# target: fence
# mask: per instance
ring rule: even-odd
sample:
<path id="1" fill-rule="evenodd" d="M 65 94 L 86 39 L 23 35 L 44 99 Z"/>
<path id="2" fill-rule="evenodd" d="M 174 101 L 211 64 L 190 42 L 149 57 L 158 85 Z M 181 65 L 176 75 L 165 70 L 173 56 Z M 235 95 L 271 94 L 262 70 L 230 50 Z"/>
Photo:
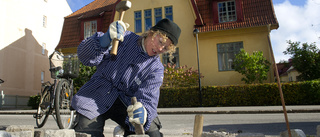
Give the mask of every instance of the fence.
<path id="1" fill-rule="evenodd" d="M 29 99 L 29 96 L 10 95 L 5 95 L 2 90 L 1 92 L 0 99 L 0 109 L 11 109 L 24 108 L 28 108 L 27 104 Z"/>

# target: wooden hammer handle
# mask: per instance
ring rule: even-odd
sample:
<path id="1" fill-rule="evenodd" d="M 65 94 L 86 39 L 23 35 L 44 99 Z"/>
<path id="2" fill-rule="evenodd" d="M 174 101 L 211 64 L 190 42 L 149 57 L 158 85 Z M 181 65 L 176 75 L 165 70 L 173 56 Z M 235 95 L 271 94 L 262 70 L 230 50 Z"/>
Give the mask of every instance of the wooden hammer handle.
<path id="1" fill-rule="evenodd" d="M 142 124 L 138 124 L 134 123 L 133 124 L 135 128 L 135 133 L 138 135 L 144 135 L 144 129 Z M 137 101 L 136 97 L 132 97 L 131 100 L 131 104 L 134 105 Z"/>
<path id="2" fill-rule="evenodd" d="M 116 55 L 117 55 L 119 40 L 117 39 L 113 39 L 112 42 L 112 48 L 110 52 L 110 54 L 115 56 Z M 118 12 L 120 13 L 119 20 L 122 21 L 123 19 L 123 18 L 125 11 L 122 10 Z"/>

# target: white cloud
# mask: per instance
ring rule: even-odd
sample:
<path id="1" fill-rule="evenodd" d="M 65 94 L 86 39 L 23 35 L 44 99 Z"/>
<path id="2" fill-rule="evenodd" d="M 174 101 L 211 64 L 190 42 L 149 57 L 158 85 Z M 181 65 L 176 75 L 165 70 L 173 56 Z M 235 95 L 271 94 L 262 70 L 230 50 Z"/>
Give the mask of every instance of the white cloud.
<path id="1" fill-rule="evenodd" d="M 302 43 L 306 42 L 309 44 L 316 42 L 317 47 L 320 47 L 320 0 L 308 0 L 305 4 L 300 6 L 292 5 L 289 0 L 287 0 L 282 3 L 274 5 L 275 13 L 279 23 L 279 27 L 278 30 L 273 30 L 271 33 L 271 40 L 275 57 L 276 62 L 279 62 L 281 60 L 287 60 L 291 57 L 288 55 L 284 55 L 282 51 L 285 51 L 288 46 L 287 40 L 290 40 L 294 42 L 298 41 Z"/>

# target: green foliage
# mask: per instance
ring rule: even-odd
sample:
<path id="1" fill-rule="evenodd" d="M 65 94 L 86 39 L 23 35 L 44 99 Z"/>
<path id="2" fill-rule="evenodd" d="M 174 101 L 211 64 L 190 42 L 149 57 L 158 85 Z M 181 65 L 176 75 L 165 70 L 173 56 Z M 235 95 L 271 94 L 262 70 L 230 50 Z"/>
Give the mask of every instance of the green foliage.
<path id="1" fill-rule="evenodd" d="M 32 107 L 32 109 L 37 109 L 39 105 L 41 96 L 40 95 L 36 95 L 34 96 L 30 96 L 29 100 L 28 101 L 27 105 Z"/>
<path id="2" fill-rule="evenodd" d="M 189 87 L 198 85 L 199 75 L 198 70 L 193 70 L 193 68 L 188 68 L 187 65 L 183 66 L 177 68 L 175 64 L 173 65 L 172 66 L 169 62 L 168 64 L 163 66 L 165 66 L 164 74 L 164 78 L 163 82 L 162 87 Z M 203 78 L 203 76 L 200 77 Z"/>
<path id="3" fill-rule="evenodd" d="M 79 75 L 78 77 L 74 79 L 74 85 L 75 91 L 78 91 L 82 85 L 83 85 L 88 81 L 89 81 L 92 76 L 96 71 L 96 67 L 94 66 L 92 67 L 86 66 L 81 63 L 80 62 L 79 69 Z"/>
<path id="4" fill-rule="evenodd" d="M 279 91 L 277 83 L 267 84 L 253 84 L 233 86 L 206 86 L 202 87 L 202 101 L 203 107 L 235 106 L 272 106 L 281 105 L 281 100 Z M 320 105 L 320 80 L 315 80 L 313 81 L 282 83 L 282 89 L 286 105 Z M 161 90 L 159 102 L 159 107 L 199 107 L 199 96 L 198 87 L 185 87 L 181 88 L 162 88 Z"/>
<path id="5" fill-rule="evenodd" d="M 310 44 L 304 43 L 300 47 L 300 42 L 294 42 L 288 41 L 289 47 L 283 52 L 286 56 L 287 54 L 291 55 L 293 65 L 296 70 L 302 74 L 300 76 L 301 80 L 312 80 L 320 78 L 320 51 L 315 44 L 315 43 Z"/>
<path id="6" fill-rule="evenodd" d="M 241 52 L 236 55 L 234 63 L 235 70 L 245 76 L 245 77 L 240 80 L 243 81 L 247 84 L 257 83 L 255 82 L 263 83 L 263 80 L 266 80 L 267 78 L 268 73 L 270 65 L 270 62 L 266 60 L 263 56 L 263 53 L 260 51 L 253 52 L 253 53 L 251 56 L 246 52 L 242 49 L 239 51 Z"/>

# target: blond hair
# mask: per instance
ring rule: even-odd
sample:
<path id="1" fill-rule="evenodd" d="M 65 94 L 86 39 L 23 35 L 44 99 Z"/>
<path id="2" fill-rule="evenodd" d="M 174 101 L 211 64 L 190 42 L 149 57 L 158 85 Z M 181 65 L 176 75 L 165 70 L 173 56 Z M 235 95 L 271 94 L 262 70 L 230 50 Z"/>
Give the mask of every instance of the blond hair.
<path id="1" fill-rule="evenodd" d="M 152 35 L 152 39 L 157 35 L 159 34 L 164 40 L 165 43 L 167 39 L 169 39 L 163 31 L 159 30 L 149 30 L 147 31 L 141 35 L 141 39 L 140 37 L 139 42 L 141 45 L 142 40 L 149 36 L 150 35 Z M 174 44 L 170 43 L 172 44 L 168 45 L 167 50 L 168 51 L 164 52 L 169 54 L 169 60 L 172 64 L 173 63 L 172 60 L 174 58 L 173 53 L 177 52 L 176 51 L 176 47 L 177 48 Z"/>

